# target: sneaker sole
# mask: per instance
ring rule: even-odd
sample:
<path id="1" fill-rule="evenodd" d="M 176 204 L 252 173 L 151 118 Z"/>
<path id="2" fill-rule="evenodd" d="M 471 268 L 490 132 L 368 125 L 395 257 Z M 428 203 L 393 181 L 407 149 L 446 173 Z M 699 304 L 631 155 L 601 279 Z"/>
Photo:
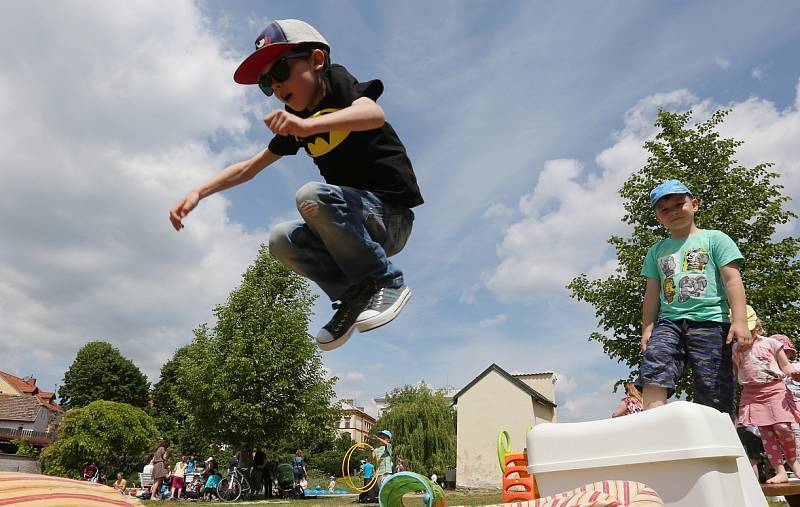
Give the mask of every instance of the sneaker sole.
<path id="1" fill-rule="evenodd" d="M 411 298 L 412 292 L 407 286 L 405 290 L 389 309 L 379 314 L 362 321 L 356 321 L 355 325 L 360 332 L 366 332 L 383 326 L 395 319 L 403 309 L 410 298 Z"/>
<path id="2" fill-rule="evenodd" d="M 324 351 L 330 351 L 335 349 L 341 346 L 349 340 L 356 328 L 355 322 L 348 331 L 338 339 L 332 341 L 324 342 L 319 342 L 320 335 L 324 330 L 324 329 L 320 331 L 317 336 L 317 344 L 318 348 Z"/>

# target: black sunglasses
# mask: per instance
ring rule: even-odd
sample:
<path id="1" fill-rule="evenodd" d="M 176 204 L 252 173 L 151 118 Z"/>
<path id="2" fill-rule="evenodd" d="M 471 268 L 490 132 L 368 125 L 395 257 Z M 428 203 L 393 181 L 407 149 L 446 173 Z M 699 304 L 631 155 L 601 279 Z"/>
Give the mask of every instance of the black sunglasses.
<path id="1" fill-rule="evenodd" d="M 291 74 L 291 69 L 287 60 L 294 58 L 305 58 L 312 54 L 308 51 L 302 52 L 290 53 L 283 56 L 279 59 L 271 66 L 270 70 L 259 77 L 258 85 L 262 92 L 268 96 L 273 96 L 272 84 L 275 82 L 279 83 L 287 80 Z"/>

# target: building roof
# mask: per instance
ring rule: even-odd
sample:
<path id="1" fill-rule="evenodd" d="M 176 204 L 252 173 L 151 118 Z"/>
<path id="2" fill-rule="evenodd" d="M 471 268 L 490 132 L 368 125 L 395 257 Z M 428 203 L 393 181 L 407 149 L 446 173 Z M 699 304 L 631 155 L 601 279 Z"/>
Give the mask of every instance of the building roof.
<path id="1" fill-rule="evenodd" d="M 39 410 L 42 405 L 36 396 L 27 396 L 0 394 L 0 421 L 7 421 L 30 422 L 35 421 Z"/>
<path id="2" fill-rule="evenodd" d="M 5 372 L 0 371 L 0 376 L 13 387 L 18 390 L 22 394 L 36 394 L 38 391 L 35 378 L 21 378 Z"/>
<path id="3" fill-rule="evenodd" d="M 54 392 L 40 391 L 36 383 L 36 379 L 32 377 L 21 378 L 6 372 L 0 371 L 0 376 L 22 395 L 29 395 L 38 399 L 40 403 L 50 410 L 56 412 L 63 412 L 63 410 L 55 401 L 56 396 Z"/>
<path id="4" fill-rule="evenodd" d="M 352 399 L 346 399 L 341 401 L 342 405 L 342 411 L 346 414 L 350 415 L 354 414 L 358 415 L 364 419 L 373 423 L 377 420 L 372 416 L 365 412 L 363 407 L 356 406 Z"/>
<path id="5" fill-rule="evenodd" d="M 512 384 L 528 394 L 537 401 L 541 403 L 555 408 L 557 405 L 546 397 L 514 376 L 504 370 L 497 365 L 493 363 L 473 380 L 457 393 L 453 397 L 453 404 L 457 403 L 458 398 L 492 371 L 495 371 Z"/>

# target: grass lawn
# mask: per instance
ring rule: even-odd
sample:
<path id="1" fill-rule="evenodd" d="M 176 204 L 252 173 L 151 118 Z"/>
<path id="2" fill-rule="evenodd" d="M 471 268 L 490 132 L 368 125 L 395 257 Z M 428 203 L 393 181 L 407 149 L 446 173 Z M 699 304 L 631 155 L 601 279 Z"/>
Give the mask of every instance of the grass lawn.
<path id="1" fill-rule="evenodd" d="M 311 507 L 329 507 L 362 505 L 355 503 L 356 496 L 321 496 L 316 499 L 292 500 L 269 500 L 241 501 L 231 505 L 257 505 L 261 506 L 276 505 L 274 506 L 292 504 L 292 507 L 300 507 L 304 506 Z M 501 495 L 499 491 L 495 493 L 488 491 L 462 491 L 445 491 L 446 506 L 452 506 L 459 505 L 476 506 L 501 503 Z M 177 501 L 143 501 L 143 505 L 159 505 L 163 507 L 170 506 L 192 505 L 198 502 Z M 424 505 L 421 498 L 407 495 L 404 500 L 406 506 L 413 507 L 420 507 Z M 769 507 L 787 507 L 787 503 L 780 501 L 768 501 Z M 213 503 L 202 502 L 197 505 L 209 505 Z M 215 502 L 212 504 L 224 504 L 221 502 Z"/>
<path id="2" fill-rule="evenodd" d="M 275 505 L 286 505 L 291 504 L 295 507 L 315 507 L 319 506 L 324 507 L 346 506 L 361 505 L 356 503 L 356 495 L 338 496 L 321 496 L 316 499 L 292 500 L 268 500 L 240 501 L 230 505 L 258 505 L 262 506 Z M 458 491 L 445 491 L 446 505 L 462 505 L 477 506 L 501 502 L 501 492 L 481 491 L 474 492 Z M 143 505 L 158 505 L 165 507 L 169 505 L 177 506 L 188 505 L 209 505 L 213 503 L 203 502 L 171 501 L 143 501 Z M 422 499 L 408 494 L 404 500 L 406 506 L 415 507 L 420 507 L 424 505 Z M 219 501 L 212 504 L 225 504 Z"/>

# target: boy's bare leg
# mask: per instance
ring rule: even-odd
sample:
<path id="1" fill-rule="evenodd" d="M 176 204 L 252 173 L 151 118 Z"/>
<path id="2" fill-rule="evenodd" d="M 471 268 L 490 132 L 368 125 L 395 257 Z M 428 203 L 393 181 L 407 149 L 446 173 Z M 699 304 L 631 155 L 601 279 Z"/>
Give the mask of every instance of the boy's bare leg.
<path id="1" fill-rule="evenodd" d="M 666 404 L 667 396 L 667 389 L 661 387 L 649 385 L 643 385 L 643 409 L 646 410 L 652 409 Z"/>

